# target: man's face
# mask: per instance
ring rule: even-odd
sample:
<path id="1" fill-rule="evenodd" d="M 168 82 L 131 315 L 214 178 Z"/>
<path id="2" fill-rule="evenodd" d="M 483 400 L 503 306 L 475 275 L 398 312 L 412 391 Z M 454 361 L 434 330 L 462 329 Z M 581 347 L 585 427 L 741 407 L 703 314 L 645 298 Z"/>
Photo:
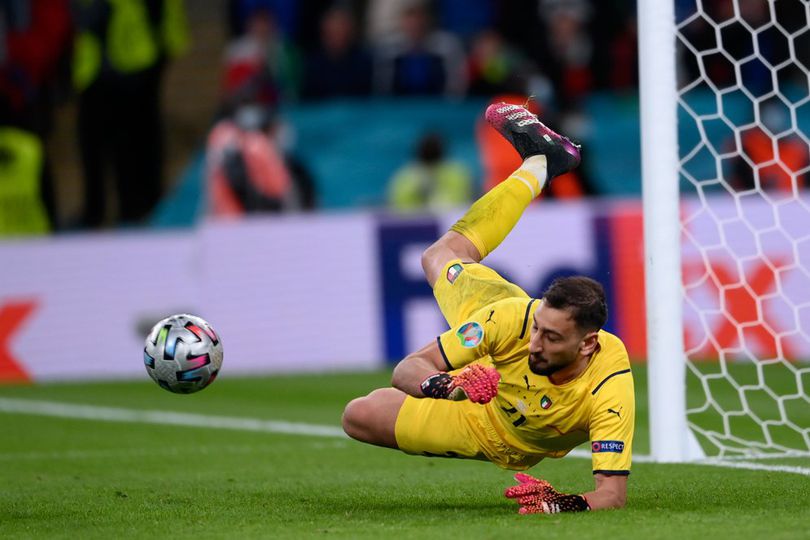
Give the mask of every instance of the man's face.
<path id="1" fill-rule="evenodd" d="M 538 308 L 534 311 L 529 344 L 529 367 L 532 372 L 539 375 L 548 376 L 570 365 L 577 359 L 585 333 L 578 328 L 569 310 L 548 307 L 541 299 Z"/>

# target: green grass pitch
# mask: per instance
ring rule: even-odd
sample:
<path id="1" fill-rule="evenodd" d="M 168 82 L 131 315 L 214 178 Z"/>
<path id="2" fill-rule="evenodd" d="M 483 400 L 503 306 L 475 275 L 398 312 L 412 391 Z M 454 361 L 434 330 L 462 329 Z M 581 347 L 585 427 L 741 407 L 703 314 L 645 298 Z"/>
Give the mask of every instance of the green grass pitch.
<path id="1" fill-rule="evenodd" d="M 435 538 L 701 538 L 810 538 L 807 502 L 810 498 L 810 477 L 788 473 L 730 469 L 701 465 L 633 464 L 627 509 L 551 516 L 520 516 L 501 491 L 512 483 L 511 474 L 487 463 L 414 457 L 340 438 L 52 417 L 0 412 L 0 538 Z M 160 410 L 338 426 L 343 405 L 350 399 L 388 382 L 389 373 L 230 378 L 226 376 L 201 393 L 187 396 L 170 395 L 143 376 L 143 381 L 0 387 L 0 398 L 39 400 L 141 410 Z M 545 460 L 531 471 L 563 491 L 578 492 L 593 489 L 589 459 Z M 644 367 L 636 366 L 638 412 L 635 454 L 649 453 Z M 802 459 L 791 463 L 808 468 L 810 460 Z"/>

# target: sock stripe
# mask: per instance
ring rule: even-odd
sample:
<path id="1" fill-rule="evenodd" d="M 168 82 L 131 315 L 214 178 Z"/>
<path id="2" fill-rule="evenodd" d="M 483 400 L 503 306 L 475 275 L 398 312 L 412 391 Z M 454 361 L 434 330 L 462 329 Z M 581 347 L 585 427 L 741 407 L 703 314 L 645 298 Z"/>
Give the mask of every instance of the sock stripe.
<path id="1" fill-rule="evenodd" d="M 534 186 L 540 187 L 538 182 L 536 178 L 532 174 L 527 171 L 521 170 L 517 170 L 510 176 L 519 180 L 525 184 L 529 189 L 533 198 L 539 194 L 539 188 L 537 191 Z"/>

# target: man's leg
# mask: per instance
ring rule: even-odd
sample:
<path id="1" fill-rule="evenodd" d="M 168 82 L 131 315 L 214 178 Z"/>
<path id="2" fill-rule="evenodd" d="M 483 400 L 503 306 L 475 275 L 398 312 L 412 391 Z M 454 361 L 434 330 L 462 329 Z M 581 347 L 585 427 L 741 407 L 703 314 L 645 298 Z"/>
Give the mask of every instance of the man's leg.
<path id="1" fill-rule="evenodd" d="M 498 444 L 483 433 L 471 437 L 471 430 L 479 429 L 487 414 L 485 408 L 468 400 L 456 401 L 426 398 L 422 399 L 412 398 L 393 388 L 374 390 L 367 396 L 353 400 L 346 408 L 343 418 L 343 430 L 353 438 L 366 443 L 400 450 L 408 454 L 484 460 L 498 459 Z"/>
<path id="2" fill-rule="evenodd" d="M 359 441 L 385 447 L 397 449 L 395 429 L 398 414 L 406 397 L 405 393 L 394 388 L 384 388 L 375 390 L 366 396 L 352 400 L 346 407 L 343 414 L 342 423 L 344 431 L 351 437 Z"/>
<path id="3" fill-rule="evenodd" d="M 555 133 L 540 122 L 536 117 L 521 106 L 500 103 L 492 105 L 487 109 L 486 118 L 515 148 L 524 160 L 520 168 L 473 204 L 466 214 L 443 236 L 427 249 L 422 255 L 422 265 L 429 284 L 433 287 L 446 264 L 453 259 L 460 259 L 464 262 L 479 262 L 498 246 L 512 229 L 534 197 L 538 196 L 548 180 L 576 167 L 580 160 L 579 147 L 566 138 Z"/>

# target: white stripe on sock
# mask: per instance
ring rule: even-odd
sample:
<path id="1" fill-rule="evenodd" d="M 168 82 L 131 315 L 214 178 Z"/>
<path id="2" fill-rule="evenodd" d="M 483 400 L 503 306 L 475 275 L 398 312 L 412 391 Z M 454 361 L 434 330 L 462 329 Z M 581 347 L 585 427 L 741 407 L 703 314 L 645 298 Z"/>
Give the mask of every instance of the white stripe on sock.
<path id="1" fill-rule="evenodd" d="M 515 171 L 511 176 L 519 180 L 526 185 L 526 186 L 530 191 L 533 199 L 537 196 L 531 182 L 518 174 L 521 171 Z"/>

